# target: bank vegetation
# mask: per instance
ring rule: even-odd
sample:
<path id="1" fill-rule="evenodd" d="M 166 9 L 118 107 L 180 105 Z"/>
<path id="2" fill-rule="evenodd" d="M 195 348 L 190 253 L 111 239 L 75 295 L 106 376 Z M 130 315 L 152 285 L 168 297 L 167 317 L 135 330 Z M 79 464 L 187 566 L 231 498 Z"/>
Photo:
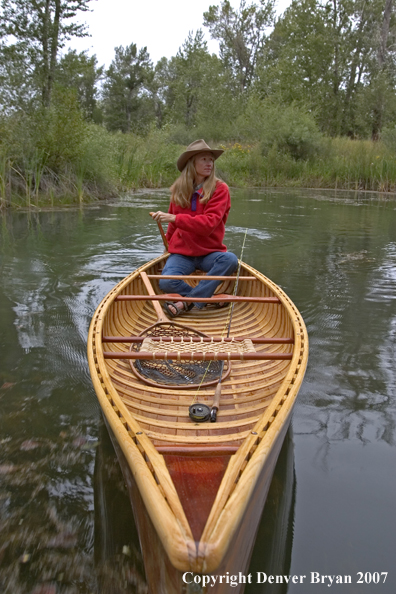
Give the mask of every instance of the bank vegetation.
<path id="1" fill-rule="evenodd" d="M 76 18 L 89 9 L 91 0 L 1 0 L 0 15 L 0 205 L 35 206 L 75 203 L 110 197 L 132 189 L 168 187 L 177 175 L 175 160 L 186 145 L 199 137 L 226 150 L 218 164 L 219 175 L 232 186 L 296 186 L 396 192 L 396 25 L 394 0 L 294 0 L 282 15 L 276 15 L 273 0 L 241 1 L 237 9 L 224 0 L 203 14 L 204 28 L 190 33 L 176 55 L 153 64 L 147 48 L 139 48 L 133 43 L 115 48 L 114 58 L 108 69 L 98 65 L 96 56 L 64 49 L 68 39 L 89 34 Z M 219 55 L 209 53 L 203 30 L 219 42 Z"/>

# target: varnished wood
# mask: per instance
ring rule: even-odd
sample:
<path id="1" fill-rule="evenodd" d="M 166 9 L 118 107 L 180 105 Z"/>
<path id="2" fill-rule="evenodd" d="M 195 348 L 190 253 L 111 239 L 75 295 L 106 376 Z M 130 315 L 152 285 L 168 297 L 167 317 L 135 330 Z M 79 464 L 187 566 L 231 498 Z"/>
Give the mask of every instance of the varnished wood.
<path id="1" fill-rule="evenodd" d="M 154 341 L 171 342 L 226 342 L 224 343 L 236 341 L 242 342 L 248 338 L 250 338 L 253 344 L 294 344 L 294 339 L 290 337 L 257 338 L 241 337 L 234 338 L 226 337 L 222 338 L 216 337 L 204 337 L 200 338 L 196 337 L 189 337 L 187 340 L 186 337 L 180 337 L 154 336 L 150 338 Z M 102 342 L 125 343 L 140 343 L 144 340 L 145 336 L 132 336 L 128 337 L 114 336 L 102 336 Z"/>
<path id="2" fill-rule="evenodd" d="M 212 445 L 197 447 L 189 446 L 191 447 L 181 446 L 179 445 L 175 446 L 170 445 L 166 446 L 157 446 L 157 451 L 163 455 L 168 454 L 175 454 L 182 455 L 184 454 L 192 456 L 204 456 L 208 457 L 224 455 L 228 455 L 235 454 L 238 450 L 238 446 L 216 446 Z"/>
<path id="3" fill-rule="evenodd" d="M 222 360 L 239 361 L 266 360 L 291 360 L 292 356 L 291 352 L 278 354 L 274 353 L 234 353 L 220 352 L 216 353 L 195 351 L 195 352 L 162 351 L 158 351 L 154 353 L 149 351 L 134 352 L 117 352 L 119 353 L 108 352 L 104 353 L 104 359 L 123 359 L 146 360 L 165 360 L 210 361 Z"/>
<path id="4" fill-rule="evenodd" d="M 168 319 L 162 308 L 158 302 L 152 299 L 152 303 L 157 316 L 159 322 L 164 322 L 168 320 Z M 142 279 L 149 296 L 154 297 L 156 295 L 146 273 L 143 270 L 140 275 Z"/>
<path id="5" fill-rule="evenodd" d="M 296 307 L 282 290 L 258 271 L 242 263 L 238 296 L 205 298 L 200 301 L 234 303 L 230 337 L 235 340 L 252 339 L 257 353 L 245 353 L 243 361 L 232 361 L 229 377 L 223 381 L 217 423 L 193 423 L 188 414 L 190 404 L 197 401 L 212 406 L 214 387 L 203 387 L 197 390 L 185 388 L 174 390 L 146 384 L 132 372 L 128 358 L 138 356 L 129 352 L 130 345 L 140 341 L 139 335 L 164 315 L 159 301 L 177 299 L 176 295 L 157 295 L 159 273 L 167 257 L 166 253 L 141 267 L 123 280 L 104 298 L 93 317 L 88 338 L 88 358 L 93 384 L 103 411 L 136 483 L 134 502 L 139 509 L 139 526 L 150 531 L 150 542 L 141 534 L 147 576 L 152 594 L 162 594 L 151 557 L 153 551 L 167 557 L 158 564 L 166 567 L 174 594 L 183 592 L 174 576 L 186 571 L 204 573 L 233 571 L 238 557 L 238 568 L 244 572 L 254 540 L 255 518 L 259 518 L 276 461 L 306 367 L 308 354 L 308 341 L 304 323 Z M 199 311 L 193 309 L 176 320 L 181 323 L 205 334 L 218 343 L 225 339 L 229 322 L 229 309 L 205 308 Z M 198 493 L 202 480 L 208 485 L 201 497 L 206 501 L 197 519 L 192 517 L 192 509 L 200 503 Z M 223 278 L 218 291 L 232 293 L 236 277 Z M 200 476 L 194 476 L 194 460 L 199 460 Z M 188 278 L 194 283 L 206 277 L 195 275 Z M 173 339 L 172 353 L 177 352 L 177 340 Z M 194 298 L 182 298 L 188 302 L 199 300 Z M 221 350 L 226 354 L 227 340 Z M 211 472 L 211 460 L 217 463 Z M 221 591 L 211 587 L 214 594 Z M 186 483 L 184 473 L 190 475 Z"/>
<path id="6" fill-rule="evenodd" d="M 158 274 L 154 275 L 147 275 L 147 278 L 152 279 L 163 279 L 186 280 L 200 280 L 220 280 L 223 282 L 229 280 L 236 281 L 237 278 L 236 275 L 228 276 L 212 276 L 204 274 L 180 275 L 165 275 Z M 246 281 L 257 281 L 256 277 L 252 276 L 240 276 L 239 279 Z"/>
<path id="7" fill-rule="evenodd" d="M 181 300 L 187 303 L 233 303 L 240 303 L 244 302 L 249 303 L 268 303 L 281 304 L 280 300 L 276 297 L 247 297 L 228 295 L 230 296 L 222 295 L 221 297 L 216 296 L 204 298 L 182 296 L 176 296 L 173 294 L 164 294 L 152 296 L 133 294 L 123 294 L 116 297 L 115 301 L 145 301 L 149 300 L 154 301 L 174 301 Z"/>
<path id="8" fill-rule="evenodd" d="M 168 249 L 168 241 L 167 239 L 161 223 L 160 221 L 157 221 L 158 228 L 163 241 L 164 246 L 167 251 Z M 151 212 L 150 213 L 151 216 L 155 213 Z"/>

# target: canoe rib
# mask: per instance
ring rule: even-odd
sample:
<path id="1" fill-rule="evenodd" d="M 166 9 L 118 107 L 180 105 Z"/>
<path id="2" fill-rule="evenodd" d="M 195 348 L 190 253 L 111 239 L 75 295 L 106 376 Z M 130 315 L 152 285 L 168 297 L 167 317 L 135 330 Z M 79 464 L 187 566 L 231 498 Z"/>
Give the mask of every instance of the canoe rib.
<path id="1" fill-rule="evenodd" d="M 308 354 L 308 342 L 304 322 L 295 306 L 279 287 L 248 265 L 243 264 L 243 274 L 257 278 L 257 284 L 246 280 L 241 283 L 244 297 L 277 297 L 281 303 L 249 302 L 236 303 L 232 325 L 232 335 L 239 336 L 293 337 L 294 343 L 258 345 L 257 350 L 268 349 L 268 353 L 291 354 L 291 361 L 233 362 L 232 375 L 223 387 L 224 397 L 221 402 L 226 414 L 219 413 L 218 423 L 197 426 L 189 421 L 187 410 L 192 398 L 191 391 L 183 390 L 169 397 L 169 391 L 145 386 L 127 369 L 127 362 L 105 359 L 105 353 L 125 353 L 129 347 L 127 343 L 102 341 L 102 336 L 121 337 L 135 336 L 156 320 L 155 307 L 148 301 L 116 300 L 120 295 L 135 293 L 146 294 L 139 275 L 141 270 L 154 277 L 166 256 L 160 256 L 128 276 L 107 295 L 96 311 L 89 331 L 88 356 L 92 380 L 103 411 L 128 462 L 153 524 L 172 565 L 180 571 L 213 572 L 219 566 L 245 514 L 256 485 L 266 475 L 272 475 L 277 450 L 289 423 L 292 408 L 304 375 Z M 195 542 L 181 502 L 162 455 L 156 448 L 205 448 L 211 445 L 220 448 L 239 448 L 230 460 L 199 542 Z M 187 316 L 189 325 L 204 323 L 203 332 L 220 337 L 226 318 L 225 310 L 205 312 L 201 318 L 191 312 Z M 214 389 L 204 389 L 199 394 L 199 401 L 211 403 Z M 176 417 L 169 408 L 169 399 L 178 411 Z M 244 415 L 243 394 L 247 398 L 249 406 Z M 149 416 L 150 408 L 154 414 Z"/>

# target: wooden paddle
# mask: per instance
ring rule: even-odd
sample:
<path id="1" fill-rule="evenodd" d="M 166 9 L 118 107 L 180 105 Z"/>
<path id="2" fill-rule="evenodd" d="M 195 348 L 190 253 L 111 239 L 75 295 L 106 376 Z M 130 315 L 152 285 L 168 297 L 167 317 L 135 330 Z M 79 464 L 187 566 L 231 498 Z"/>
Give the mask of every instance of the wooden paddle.
<path id="1" fill-rule="evenodd" d="M 160 221 L 157 221 L 157 224 L 163 241 L 165 249 L 168 251 L 168 242 L 164 231 L 162 225 Z M 156 213 L 153 212 L 149 212 L 150 216 L 152 216 Z"/>

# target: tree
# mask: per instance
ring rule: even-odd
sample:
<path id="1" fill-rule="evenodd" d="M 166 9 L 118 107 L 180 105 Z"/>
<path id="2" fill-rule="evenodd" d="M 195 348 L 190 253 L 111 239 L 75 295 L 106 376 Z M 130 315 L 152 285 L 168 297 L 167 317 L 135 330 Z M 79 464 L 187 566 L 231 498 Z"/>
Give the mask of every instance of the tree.
<path id="1" fill-rule="evenodd" d="M 172 113 L 172 121 L 184 123 L 186 127 L 190 128 L 196 124 L 197 114 L 206 93 L 213 89 L 208 88 L 207 80 L 217 59 L 209 54 L 202 30 L 198 30 L 194 37 L 191 31 L 182 47 L 178 50 L 177 55 L 168 62 L 166 72 L 167 78 L 162 78 L 165 84 L 164 95 L 168 109 L 168 113 Z"/>
<path id="2" fill-rule="evenodd" d="M 22 110 L 29 113 L 37 103 L 36 92 L 36 87 L 34 79 L 34 74 L 28 64 L 26 54 L 20 47 L 8 46 L 4 44 L 0 49 L 0 109 L 7 113 L 16 110 Z"/>
<path id="3" fill-rule="evenodd" d="M 231 91 L 227 73 L 220 59 L 215 55 L 208 52 L 207 44 L 204 38 L 202 30 L 198 30 L 195 34 L 190 31 L 187 38 L 178 51 L 176 56 L 168 60 L 164 57 L 156 66 L 153 82 L 155 86 L 156 99 L 158 103 L 162 121 L 177 125 L 179 133 L 178 142 L 189 143 L 192 133 L 213 139 L 218 137 L 220 128 L 224 131 L 237 115 L 234 110 L 235 100 Z"/>
<path id="4" fill-rule="evenodd" d="M 115 48 L 115 57 L 106 73 L 103 89 L 103 101 L 105 113 L 105 120 L 107 127 L 111 130 L 119 130 L 123 132 L 138 131 L 142 129 L 149 119 L 153 119 L 153 107 L 147 87 L 152 75 L 152 64 L 146 46 L 138 51 L 136 44 L 132 44 L 125 48 L 121 46 Z"/>
<path id="5" fill-rule="evenodd" d="M 245 0 L 241 0 L 239 8 L 236 12 L 228 0 L 223 0 L 220 6 L 210 6 L 208 11 L 204 13 L 204 25 L 208 27 L 212 38 L 218 40 L 220 45 L 220 57 L 226 67 L 231 70 L 236 80 L 238 89 L 242 93 L 250 86 L 254 79 L 258 59 L 263 50 L 267 35 L 268 28 L 273 24 L 275 0 L 259 0 L 259 5 L 247 5 Z"/>
<path id="6" fill-rule="evenodd" d="M 294 0 L 276 24 L 267 44 L 265 58 L 259 65 L 256 87 L 262 96 L 275 96 L 286 105 L 296 102 L 315 113 L 321 130 L 332 135 L 347 134 L 353 137 L 357 135 L 367 135 L 377 118 L 377 128 L 379 128 L 386 105 L 390 106 L 395 67 L 390 40 L 393 22 L 384 8 L 391 0 Z"/>
<path id="7" fill-rule="evenodd" d="M 84 24 L 77 24 L 70 21 L 80 12 L 85 12 L 89 10 L 88 5 L 91 0 L 1 0 L 1 14 L 0 37 L 5 39 L 5 46 L 16 55 L 25 57 L 26 66 L 34 75 L 35 83 L 40 90 L 42 102 L 46 108 L 50 105 L 59 49 L 63 47 L 66 41 L 74 36 L 81 37 L 88 35 Z"/>
<path id="8" fill-rule="evenodd" d="M 98 105 L 98 93 L 97 84 L 102 77 L 104 72 L 104 66 L 98 68 L 96 56 L 88 57 L 85 51 L 78 54 L 75 50 L 69 50 L 59 61 L 55 76 L 56 84 L 65 88 L 76 90 L 79 104 L 86 118 L 98 122 L 102 119 Z"/>
<path id="9" fill-rule="evenodd" d="M 294 0 L 281 18 L 277 22 L 269 40 L 266 55 L 260 60 L 256 85 L 261 91 L 264 96 L 277 95 L 284 103 L 289 104 L 294 102 L 303 103 L 309 103 L 311 108 L 315 106 L 315 100 L 322 101 L 327 90 L 332 60 L 332 52 L 326 24 L 326 14 L 324 8 L 315 0 L 306 0 L 298 1 Z"/>
<path id="10" fill-rule="evenodd" d="M 276 24 L 269 42 L 269 60 L 261 66 L 261 75 L 268 86 L 269 79 L 271 92 L 277 94 L 286 105 L 295 102 L 306 107 L 316 113 L 322 129 L 332 134 L 339 134 L 341 127 L 342 102 L 341 98 L 351 47 L 348 37 L 351 25 L 348 12 L 349 0 L 333 0 L 322 3 L 317 0 L 294 0 Z"/>

